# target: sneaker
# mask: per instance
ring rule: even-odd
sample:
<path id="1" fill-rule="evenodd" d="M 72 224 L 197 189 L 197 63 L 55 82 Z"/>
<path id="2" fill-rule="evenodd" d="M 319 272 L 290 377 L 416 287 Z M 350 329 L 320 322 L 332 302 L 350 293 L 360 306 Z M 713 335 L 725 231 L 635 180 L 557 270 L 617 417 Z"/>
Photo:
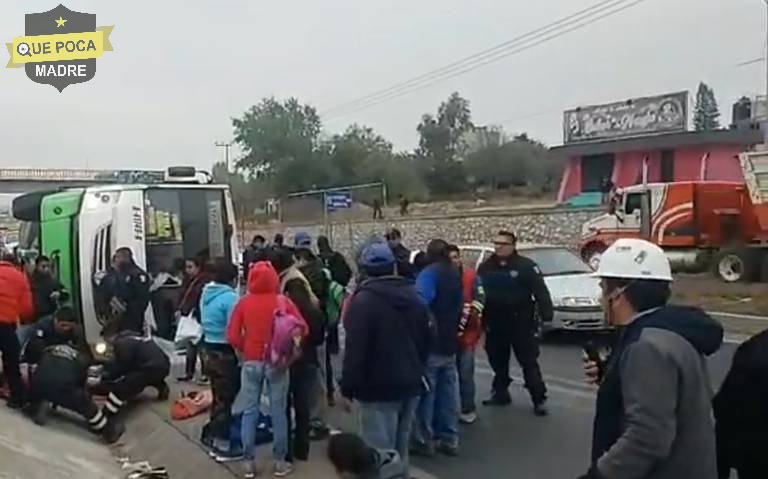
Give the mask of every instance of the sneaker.
<path id="1" fill-rule="evenodd" d="M 244 463 L 243 468 L 243 477 L 247 479 L 253 479 L 258 475 L 258 471 L 257 466 L 254 460 L 249 460 Z"/>
<path id="2" fill-rule="evenodd" d="M 276 477 L 285 477 L 293 473 L 295 467 L 291 463 L 283 461 L 277 461 L 274 463 L 273 474 Z"/>
<path id="3" fill-rule="evenodd" d="M 417 441 L 413 441 L 410 446 L 410 454 L 417 457 L 432 458 L 435 454 L 435 446 L 431 443 L 426 443 Z"/>
<path id="4" fill-rule="evenodd" d="M 485 406 L 509 406 L 512 402 L 511 396 L 507 390 L 502 392 L 494 392 L 490 398 L 483 401 L 482 404 Z"/>
<path id="5" fill-rule="evenodd" d="M 535 404 L 533 410 L 535 415 L 541 417 L 548 416 L 549 412 L 548 408 L 545 402 L 543 402 Z"/>
<path id="6" fill-rule="evenodd" d="M 460 416 L 460 422 L 463 424 L 468 425 L 472 424 L 476 422 L 478 417 L 476 413 L 477 412 L 469 412 L 467 413 L 462 413 Z"/>
<path id="7" fill-rule="evenodd" d="M 227 451 L 220 451 L 216 454 L 214 458 L 216 462 L 223 463 L 242 461 L 244 459 L 244 455 L 242 451 L 238 450 L 229 450 Z"/>
<path id="8" fill-rule="evenodd" d="M 158 401 L 166 401 L 169 399 L 170 395 L 170 389 L 168 385 L 164 382 L 162 384 L 157 387 L 158 393 Z"/>
<path id="9" fill-rule="evenodd" d="M 459 457 L 459 450 L 458 445 L 454 445 L 443 442 L 439 442 L 436 448 L 436 451 L 447 456 L 452 457 Z"/>
<path id="10" fill-rule="evenodd" d="M 49 413 L 51 409 L 51 403 L 47 401 L 41 401 L 32 412 L 31 417 L 34 423 L 40 426 L 44 426 L 47 422 Z"/>

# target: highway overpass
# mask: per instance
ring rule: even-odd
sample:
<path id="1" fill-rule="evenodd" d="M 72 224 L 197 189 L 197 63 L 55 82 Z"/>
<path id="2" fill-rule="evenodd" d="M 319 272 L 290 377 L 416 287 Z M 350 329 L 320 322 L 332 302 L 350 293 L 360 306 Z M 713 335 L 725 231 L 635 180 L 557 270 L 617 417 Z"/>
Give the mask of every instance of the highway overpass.
<path id="1" fill-rule="evenodd" d="M 0 168 L 0 194 L 19 194 L 34 191 L 67 187 L 85 186 L 108 183 L 134 183 L 163 181 L 165 170 L 104 170 L 82 169 L 56 169 L 34 168 Z"/>

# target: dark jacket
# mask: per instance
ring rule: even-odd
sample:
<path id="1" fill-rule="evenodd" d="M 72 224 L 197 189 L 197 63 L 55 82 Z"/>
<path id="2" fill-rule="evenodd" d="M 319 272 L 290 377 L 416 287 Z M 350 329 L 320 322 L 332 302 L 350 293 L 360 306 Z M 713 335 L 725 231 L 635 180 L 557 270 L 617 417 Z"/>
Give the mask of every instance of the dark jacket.
<path id="1" fill-rule="evenodd" d="M 461 276 L 455 267 L 450 264 L 434 263 L 425 268 L 416 279 L 416 289 L 420 297 L 429 308 L 434 322 L 437 337 L 431 352 L 440 355 L 448 355 L 457 354 L 459 347 L 459 324 L 463 309 L 463 288 Z"/>
<path id="2" fill-rule="evenodd" d="M 397 261 L 397 271 L 398 275 L 412 280 L 416 280 L 416 271 L 413 264 L 410 261 L 411 251 L 400 243 L 394 247 L 391 248 L 394 255 Z"/>
<path id="3" fill-rule="evenodd" d="M 698 308 L 669 306 L 641 314 L 627 326 L 611 355 L 598 394 L 593 436 L 592 458 L 595 477 L 653 479 L 675 479 L 686 477 L 701 479 L 716 479 L 714 426 L 712 422 L 711 393 L 705 358 L 719 349 L 723 335 L 722 327 Z"/>
<path id="4" fill-rule="evenodd" d="M 330 272 L 332 280 L 345 287 L 348 285 L 352 277 L 352 271 L 343 255 L 341 253 L 329 249 L 320 252 L 320 256 L 325 266 Z"/>
<path id="5" fill-rule="evenodd" d="M 68 343 L 50 345 L 43 350 L 30 380 L 30 395 L 38 399 L 43 399 L 57 403 L 65 391 L 71 399 L 72 391 L 84 390 L 91 356 L 85 354 L 82 350 Z"/>
<path id="6" fill-rule="evenodd" d="M 308 280 L 297 267 L 292 266 L 279 273 L 281 284 L 281 293 L 288 297 L 297 307 L 308 325 L 309 333 L 304 339 L 302 345 L 302 356 L 297 362 L 304 362 L 319 365 L 317 347 L 323 343 L 326 323 L 324 314 L 320 305 L 320 301 L 314 293 Z"/>
<path id="7" fill-rule="evenodd" d="M 377 402 L 399 401 L 420 395 L 423 391 L 422 379 L 430 345 L 429 311 L 418 296 L 412 282 L 400 277 L 371 278 L 360 285 L 348 303 L 344 321 L 346 337 L 341 387 L 344 396 L 362 401 Z"/>
<path id="8" fill-rule="evenodd" d="M 108 293 L 110 298 L 114 298 L 124 305 L 125 311 L 120 314 L 120 330 L 125 331 L 143 332 L 144 326 L 144 315 L 150 300 L 149 286 L 150 282 L 148 274 L 134 263 L 119 271 L 115 271 L 115 277 L 109 279 L 107 286 L 111 289 Z"/>
<path id="9" fill-rule="evenodd" d="M 328 297 L 329 280 L 324 271 L 324 265 L 322 260 L 317 257 L 313 257 L 309 262 L 299 267 L 299 271 L 302 273 L 309 283 L 312 291 L 320 302 L 321 308 L 324 312 Z"/>
<path id="10" fill-rule="evenodd" d="M 47 348 L 57 345 L 69 345 L 75 348 L 85 357 L 88 363 L 92 358 L 91 353 L 84 336 L 82 328 L 78 327 L 67 334 L 62 334 L 56 331 L 55 325 L 53 317 L 50 316 L 42 319 L 36 324 L 34 334 L 24 346 L 24 360 L 31 364 L 39 362 Z"/>
<path id="11" fill-rule="evenodd" d="M 203 288 L 210 280 L 209 275 L 202 273 L 192 278 L 185 278 L 182 286 L 183 292 L 178 307 L 178 311 L 182 316 L 193 315 L 199 322 L 201 317 L 200 310 L 200 301 Z"/>
<path id="12" fill-rule="evenodd" d="M 713 402 L 716 422 L 718 465 L 721 479 L 728 479 L 731 469 L 736 469 L 741 477 L 762 477 L 768 475 L 768 455 L 765 450 L 768 443 L 768 329 L 740 345 L 734 355 L 731 368 Z"/>
<path id="13" fill-rule="evenodd" d="M 266 246 L 264 247 L 258 248 L 250 244 L 244 251 L 242 256 L 243 270 L 246 280 L 251 265 L 257 262 L 267 260 L 267 254 L 269 250 Z"/>
<path id="14" fill-rule="evenodd" d="M 141 371 L 168 375 L 170 368 L 170 360 L 160 347 L 150 338 L 144 337 L 129 331 L 119 334 L 113 343 L 113 357 L 104 367 L 103 374 L 105 380 L 114 380 L 134 371 Z"/>
<path id="15" fill-rule="evenodd" d="M 53 314 L 57 308 L 57 302 L 50 296 L 55 292 L 64 290 L 63 286 L 51 275 L 36 273 L 31 276 L 31 285 L 35 310 L 35 318 L 40 319 Z"/>
<path id="16" fill-rule="evenodd" d="M 553 316 L 553 306 L 549 291 L 535 262 L 518 254 L 506 259 L 493 255 L 481 264 L 477 273 L 481 279 L 486 296 L 484 314 L 485 323 L 487 327 L 503 327 L 511 321 L 532 321 L 537 308 L 542 321 L 551 321 Z"/>

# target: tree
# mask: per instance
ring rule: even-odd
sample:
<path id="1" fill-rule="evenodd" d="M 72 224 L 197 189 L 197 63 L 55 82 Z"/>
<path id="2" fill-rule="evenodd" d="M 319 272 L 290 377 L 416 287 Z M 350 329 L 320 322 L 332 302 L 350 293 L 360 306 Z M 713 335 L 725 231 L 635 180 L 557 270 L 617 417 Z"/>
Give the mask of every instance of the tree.
<path id="1" fill-rule="evenodd" d="M 436 116 L 425 114 L 417 128 L 420 135 L 419 146 L 416 153 L 418 157 L 428 165 L 426 180 L 432 192 L 441 194 L 462 192 L 466 186 L 466 175 L 462 160 L 465 145 L 463 139 L 465 134 L 474 128 L 471 119 L 470 103 L 455 91 L 448 99 L 440 105 Z"/>
<path id="2" fill-rule="evenodd" d="M 720 113 L 713 89 L 703 82 L 700 82 L 696 96 L 696 100 L 694 116 L 694 127 L 696 131 L 705 131 L 719 129 L 720 125 L 719 121 Z"/>
<path id="3" fill-rule="evenodd" d="M 272 97 L 262 99 L 260 103 L 251 107 L 243 116 L 232 120 L 235 140 L 244 152 L 244 156 L 237 161 L 237 166 L 249 172 L 276 178 L 275 186 L 281 194 L 298 186 L 308 176 L 295 173 L 311 169 L 318 173 L 319 168 L 313 168 L 313 158 L 322 126 L 320 118 L 314 107 L 302 104 L 295 98 L 279 101 Z"/>

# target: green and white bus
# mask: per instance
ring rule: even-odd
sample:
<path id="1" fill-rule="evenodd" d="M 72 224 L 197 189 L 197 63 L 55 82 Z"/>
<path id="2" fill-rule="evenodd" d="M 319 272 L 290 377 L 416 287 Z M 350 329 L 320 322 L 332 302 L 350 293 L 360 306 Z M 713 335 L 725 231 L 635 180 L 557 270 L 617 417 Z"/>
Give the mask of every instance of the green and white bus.
<path id="1" fill-rule="evenodd" d="M 97 308 L 96 285 L 110 267 L 114 251 L 121 247 L 131 248 L 137 264 L 148 272 L 153 282 L 152 304 L 145 313 L 148 324 L 170 327 L 173 312 L 168 298 L 181 287 L 176 280 L 183 259 L 199 256 L 211 258 L 230 258 L 235 265 L 239 261 L 234 211 L 228 185 L 212 184 L 209 174 L 190 168 L 169 168 L 162 181 L 131 184 L 112 184 L 27 193 L 14 199 L 12 206 L 13 216 L 21 222 L 18 249 L 22 255 L 32 258 L 39 253 L 51 258 L 59 281 L 71 292 L 72 304 L 81 317 L 88 342 L 93 345 L 99 342 L 102 328 L 106 318 Z"/>

